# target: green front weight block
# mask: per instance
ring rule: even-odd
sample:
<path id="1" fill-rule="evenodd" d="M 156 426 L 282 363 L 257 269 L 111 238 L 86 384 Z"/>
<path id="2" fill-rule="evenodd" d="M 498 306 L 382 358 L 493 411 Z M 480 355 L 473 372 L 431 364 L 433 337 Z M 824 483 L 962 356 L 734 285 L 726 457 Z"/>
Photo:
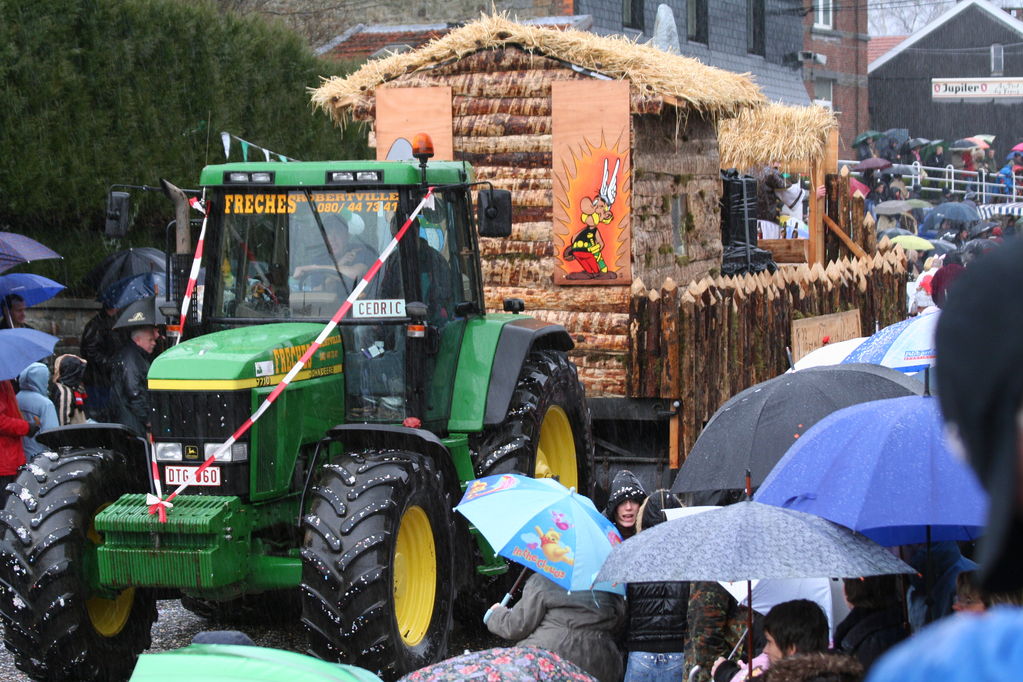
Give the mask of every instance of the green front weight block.
<path id="1" fill-rule="evenodd" d="M 100 584 L 116 588 L 134 586 L 163 587 L 196 590 L 221 588 L 245 580 L 249 572 L 251 517 L 239 498 L 226 496 L 181 496 L 175 499 L 164 524 L 160 522 L 157 514 L 150 514 L 143 494 L 123 495 L 95 517 L 95 527 L 104 540 L 96 550 Z"/>

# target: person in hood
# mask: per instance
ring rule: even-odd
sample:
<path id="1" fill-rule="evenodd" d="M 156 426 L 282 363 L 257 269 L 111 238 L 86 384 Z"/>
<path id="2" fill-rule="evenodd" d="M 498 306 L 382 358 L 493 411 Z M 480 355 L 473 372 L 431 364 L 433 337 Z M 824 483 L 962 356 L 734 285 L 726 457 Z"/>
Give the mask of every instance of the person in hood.
<path id="1" fill-rule="evenodd" d="M 854 656 L 866 670 L 887 650 L 907 637 L 909 633 L 898 594 L 898 579 L 891 575 L 844 579 L 843 586 L 846 602 L 852 609 L 835 629 L 834 640 L 835 649 Z"/>
<path id="2" fill-rule="evenodd" d="M 4 507 L 8 494 L 7 485 L 15 480 L 19 468 L 25 464 L 26 460 L 22 440 L 26 436 L 34 436 L 39 429 L 39 425 L 24 419 L 18 407 L 15 391 L 10 380 L 1 380 L 0 385 L 0 508 Z"/>
<path id="3" fill-rule="evenodd" d="M 625 647 L 628 653 L 627 666 L 624 682 L 657 682 L 682 679 L 684 665 L 684 650 L 687 628 L 687 610 L 689 598 L 689 582 L 666 581 L 659 582 L 629 583 L 626 588 L 627 620 Z M 668 489 L 655 490 L 643 503 L 638 513 L 637 532 L 641 532 L 666 520 L 664 510 L 681 507 L 680 503 Z"/>
<path id="4" fill-rule="evenodd" d="M 623 541 L 635 535 L 637 517 L 640 506 L 647 496 L 645 489 L 637 477 L 630 470 L 621 470 L 614 477 L 604 514 L 616 527 Z"/>
<path id="5" fill-rule="evenodd" d="M 57 411 L 57 415 L 60 425 L 77 424 L 83 423 L 87 420 L 85 412 L 85 403 L 87 395 L 84 385 L 84 375 L 87 364 L 85 360 L 78 356 L 70 354 L 62 354 L 54 361 L 54 371 L 49 391 L 49 396 Z"/>
<path id="6" fill-rule="evenodd" d="M 59 427 L 56 410 L 48 395 L 50 373 L 46 365 L 34 361 L 19 374 L 19 390 L 16 397 L 18 407 L 26 420 L 38 425 L 38 431 Z M 34 438 L 35 434 L 30 435 L 26 434 L 23 438 L 23 446 L 25 457 L 29 459 L 48 449 Z"/>
<path id="7" fill-rule="evenodd" d="M 621 595 L 595 590 L 568 591 L 536 572 L 525 582 L 521 599 L 512 609 L 495 603 L 487 612 L 484 621 L 490 632 L 503 638 L 516 641 L 516 646 L 535 647 L 553 652 L 582 668 L 601 682 L 620 682 L 623 671 L 622 654 L 616 641 L 625 620 L 625 600 Z"/>

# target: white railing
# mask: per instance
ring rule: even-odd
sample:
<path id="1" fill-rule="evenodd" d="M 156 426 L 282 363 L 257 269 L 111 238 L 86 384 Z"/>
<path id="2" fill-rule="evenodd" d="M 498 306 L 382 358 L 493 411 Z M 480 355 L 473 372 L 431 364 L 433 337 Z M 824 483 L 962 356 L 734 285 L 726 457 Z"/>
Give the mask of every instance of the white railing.
<path id="1" fill-rule="evenodd" d="M 997 198 L 1023 198 L 1023 184 L 1016 186 L 1014 175 L 1010 175 L 1008 188 L 998 180 L 997 171 L 969 171 L 955 168 L 952 164 L 942 167 L 924 166 L 917 161 L 912 164 L 894 164 L 892 168 L 875 171 L 876 174 L 900 174 L 907 186 L 920 185 L 922 198 L 937 198 L 946 187 L 951 192 L 965 193 L 974 191 L 978 196 L 977 204 L 990 203 Z M 843 160 L 839 162 L 839 168 L 848 165 L 850 168 L 860 162 Z M 931 181 L 935 186 L 924 186 L 921 180 Z M 853 171 L 853 175 L 862 176 L 859 172 Z"/>

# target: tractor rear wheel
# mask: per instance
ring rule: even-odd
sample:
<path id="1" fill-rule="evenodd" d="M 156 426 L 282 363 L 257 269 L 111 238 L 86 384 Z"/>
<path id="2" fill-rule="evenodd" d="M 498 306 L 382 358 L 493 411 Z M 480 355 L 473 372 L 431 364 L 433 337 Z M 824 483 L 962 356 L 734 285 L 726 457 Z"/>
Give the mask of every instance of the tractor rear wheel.
<path id="1" fill-rule="evenodd" d="M 452 619 L 454 553 L 452 531 L 451 502 L 440 473 L 429 458 L 411 452 L 368 450 L 339 456 L 319 473 L 304 524 L 302 591 L 303 621 L 308 630 L 312 652 L 321 658 L 355 664 L 370 669 L 388 680 L 445 658 Z"/>
<path id="2" fill-rule="evenodd" d="M 36 456 L 17 478 L 0 519 L 2 529 L 0 579 L 3 585 L 0 607 L 6 647 L 14 653 L 16 666 L 36 679 L 89 681 L 128 679 L 139 653 L 151 645 L 151 626 L 157 617 L 154 595 L 150 591 L 133 587 L 116 592 L 103 589 L 97 582 L 97 549 L 104 541 L 93 525 L 96 514 L 125 493 L 146 490 L 123 454 L 105 449 L 84 449 L 59 455 L 49 452 Z"/>

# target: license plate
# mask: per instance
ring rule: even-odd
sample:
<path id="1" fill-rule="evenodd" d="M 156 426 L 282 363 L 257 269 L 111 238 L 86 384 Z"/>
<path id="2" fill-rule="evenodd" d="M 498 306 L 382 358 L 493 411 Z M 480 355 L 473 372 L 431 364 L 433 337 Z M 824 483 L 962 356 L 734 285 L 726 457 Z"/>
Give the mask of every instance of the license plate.
<path id="1" fill-rule="evenodd" d="M 165 483 L 168 485 L 178 485 L 185 484 L 201 486 L 218 486 L 221 484 L 220 479 L 220 471 L 218 467 L 211 466 L 207 468 L 196 478 L 196 473 L 200 467 L 172 466 L 166 466 L 164 470 Z"/>

